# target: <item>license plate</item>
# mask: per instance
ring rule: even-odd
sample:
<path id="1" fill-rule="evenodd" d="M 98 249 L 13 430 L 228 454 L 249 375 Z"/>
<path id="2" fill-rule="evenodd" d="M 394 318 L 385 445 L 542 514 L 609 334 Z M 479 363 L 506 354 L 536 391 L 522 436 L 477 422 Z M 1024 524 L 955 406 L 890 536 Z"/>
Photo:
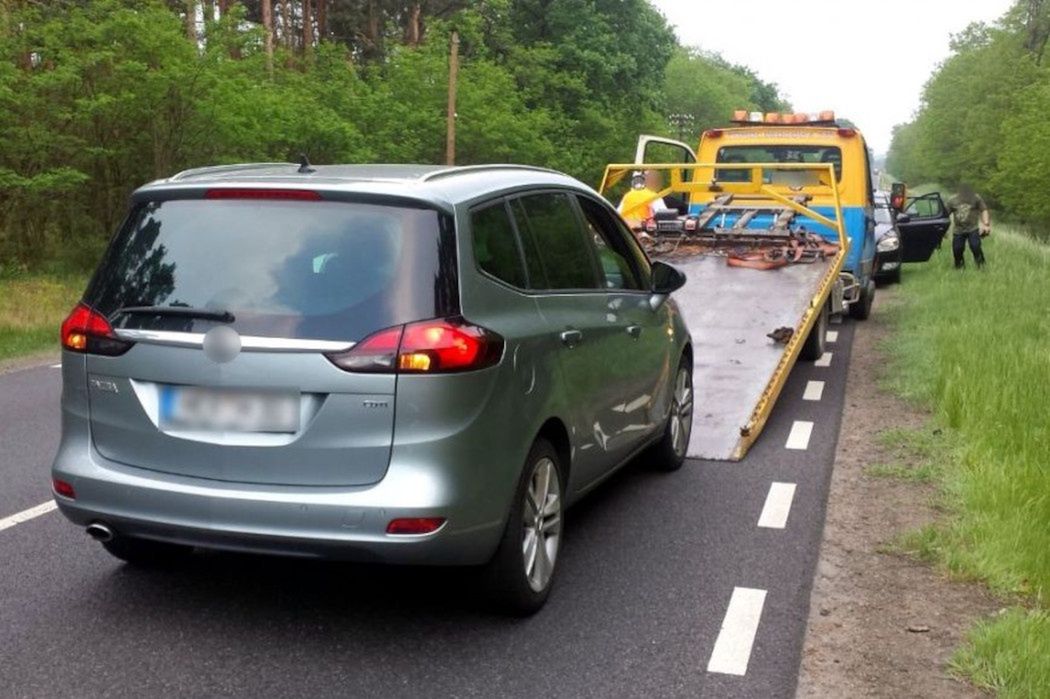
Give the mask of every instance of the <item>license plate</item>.
<path id="1" fill-rule="evenodd" d="M 292 433 L 299 431 L 300 418 L 298 393 L 286 393 L 233 390 L 220 390 L 189 386 L 162 386 L 160 394 L 160 405 L 159 416 L 161 427 L 174 429 L 237 432 Z"/>

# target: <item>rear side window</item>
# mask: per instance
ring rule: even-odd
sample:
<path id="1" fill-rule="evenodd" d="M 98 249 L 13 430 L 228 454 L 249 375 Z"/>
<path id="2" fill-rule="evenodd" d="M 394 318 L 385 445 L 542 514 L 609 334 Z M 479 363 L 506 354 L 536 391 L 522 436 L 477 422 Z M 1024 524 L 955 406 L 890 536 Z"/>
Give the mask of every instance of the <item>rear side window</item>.
<path id="1" fill-rule="evenodd" d="M 517 224 L 523 238 L 532 238 L 526 246 L 530 278 L 547 281 L 542 287 L 538 281 L 533 283 L 532 287 L 562 290 L 599 288 L 595 264 L 575 210 L 568 195 L 559 193 L 545 193 L 521 197 L 513 208 Z M 534 255 L 529 254 L 529 248 L 534 249 Z M 539 267 L 534 274 L 534 264 Z"/>
<path id="2" fill-rule="evenodd" d="M 174 200 L 138 205 L 110 247 L 88 291 L 86 300 L 118 327 L 194 332 L 207 331 L 212 321 L 176 317 L 116 313 L 127 306 L 179 306 L 228 311 L 235 316 L 233 327 L 243 335 L 304 339 L 356 341 L 377 330 L 416 320 L 454 314 L 457 307 L 454 240 L 449 219 L 433 210 L 357 203 L 231 200 Z"/>
<path id="3" fill-rule="evenodd" d="M 517 288 L 526 288 L 527 284 L 525 270 L 514 229 L 509 218 L 505 204 L 501 202 L 472 212 L 471 221 L 474 254 L 479 268 L 497 279 Z"/>

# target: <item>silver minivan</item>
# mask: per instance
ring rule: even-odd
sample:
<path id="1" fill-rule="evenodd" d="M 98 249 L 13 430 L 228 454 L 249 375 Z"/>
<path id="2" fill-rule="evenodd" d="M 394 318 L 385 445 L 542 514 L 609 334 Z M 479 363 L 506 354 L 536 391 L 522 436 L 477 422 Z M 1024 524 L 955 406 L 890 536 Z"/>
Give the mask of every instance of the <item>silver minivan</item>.
<path id="1" fill-rule="evenodd" d="M 684 283 L 683 275 L 668 264 L 650 262 L 615 211 L 592 190 L 564 174 L 528 167 L 306 166 L 263 164 L 196 169 L 141 187 L 80 302 L 62 326 L 63 362 L 62 439 L 53 467 L 53 486 L 59 509 L 119 559 L 142 565 L 164 564 L 201 548 L 398 563 L 485 566 L 495 596 L 507 608 L 524 614 L 540 608 L 550 591 L 566 508 L 639 453 L 665 471 L 681 467 L 689 442 L 692 408 L 691 338 L 670 295 Z"/>

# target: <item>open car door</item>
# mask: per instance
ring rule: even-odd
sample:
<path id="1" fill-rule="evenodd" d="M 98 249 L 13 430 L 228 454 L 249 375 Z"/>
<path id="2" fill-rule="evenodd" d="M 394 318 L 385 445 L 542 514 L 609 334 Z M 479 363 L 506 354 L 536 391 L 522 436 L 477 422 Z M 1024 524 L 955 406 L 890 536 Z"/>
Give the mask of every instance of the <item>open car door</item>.
<path id="1" fill-rule="evenodd" d="M 933 193 L 908 199 L 905 209 L 897 216 L 897 226 L 900 234 L 902 262 L 925 262 L 929 260 L 934 250 L 939 247 L 950 224 L 948 212 L 939 193 Z"/>

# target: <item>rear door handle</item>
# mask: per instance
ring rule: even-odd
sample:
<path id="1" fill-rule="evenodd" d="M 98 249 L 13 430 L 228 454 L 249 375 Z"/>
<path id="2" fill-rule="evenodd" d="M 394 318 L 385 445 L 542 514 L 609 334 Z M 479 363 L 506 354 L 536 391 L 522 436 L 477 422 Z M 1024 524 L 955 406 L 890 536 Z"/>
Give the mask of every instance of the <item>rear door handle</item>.
<path id="1" fill-rule="evenodd" d="M 583 334 L 580 330 L 571 329 L 562 332 L 559 337 L 562 343 L 571 349 L 581 343 L 583 339 Z"/>
<path id="2" fill-rule="evenodd" d="M 639 338 L 642 333 L 642 326 L 638 325 L 631 325 L 626 327 L 626 331 L 631 337 L 636 339 Z"/>

